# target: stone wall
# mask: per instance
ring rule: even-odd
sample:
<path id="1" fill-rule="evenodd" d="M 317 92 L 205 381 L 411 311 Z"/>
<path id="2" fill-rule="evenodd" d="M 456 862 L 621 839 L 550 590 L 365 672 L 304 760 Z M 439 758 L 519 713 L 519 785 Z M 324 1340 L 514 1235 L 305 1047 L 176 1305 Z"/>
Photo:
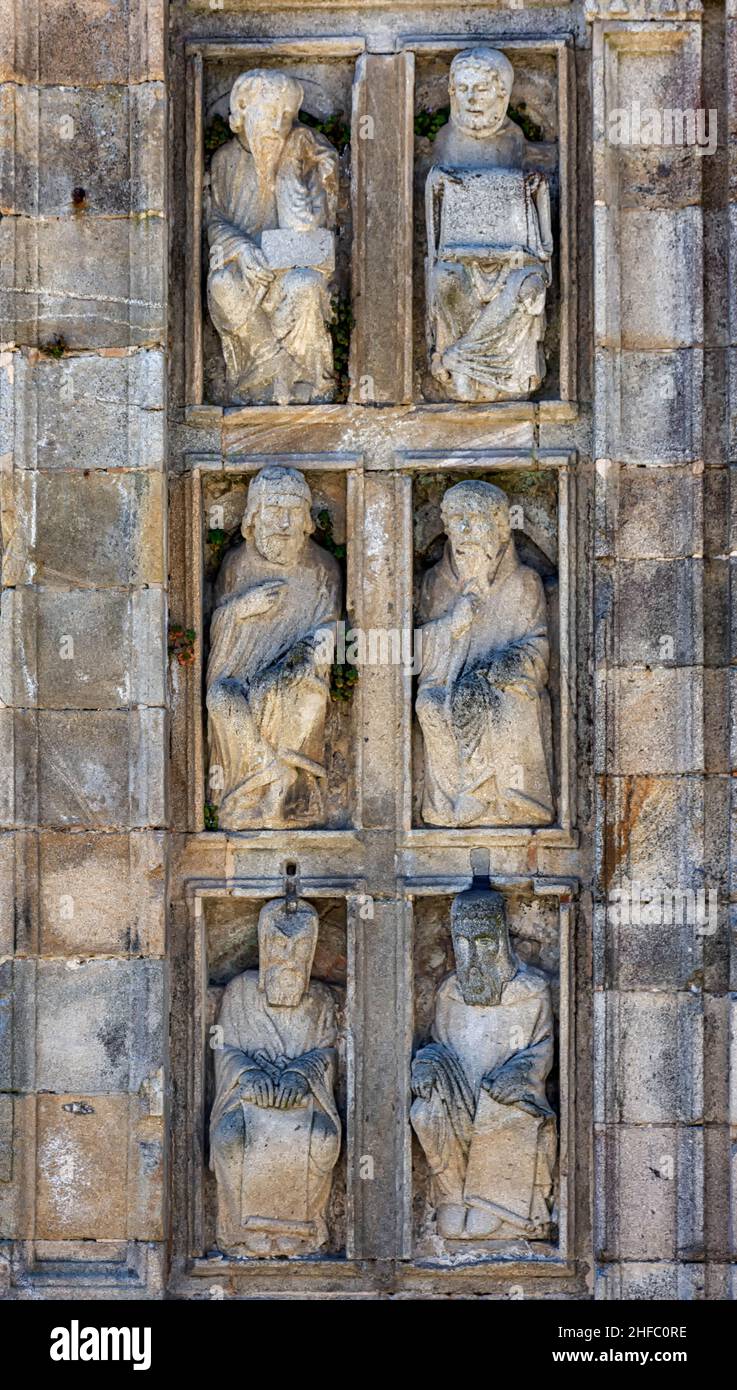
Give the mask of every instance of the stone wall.
<path id="1" fill-rule="evenodd" d="M 733 650 L 731 596 L 735 370 L 734 1 L 596 0 L 551 5 L 233 0 L 11 0 L 0 18 L 0 396 L 2 487 L 0 938 L 0 1271 L 9 1297 L 189 1298 L 262 1296 L 723 1299 L 734 1297 L 734 948 L 731 851 Z M 248 485 L 267 463 L 300 469 L 331 526 L 316 537 L 340 559 L 347 621 L 362 630 L 411 632 L 421 579 L 440 556 L 440 498 L 455 480 L 494 482 L 518 509 L 517 552 L 542 580 L 551 645 L 547 746 L 556 808 L 548 823 L 434 826 L 422 820 L 422 749 L 412 672 L 395 660 L 362 665 L 348 699 L 331 701 L 327 725 L 328 809 L 320 826 L 219 829 L 208 740 L 206 679 L 216 576 L 237 541 Z M 452 963 L 450 902 L 485 874 L 505 898 L 515 950 L 549 982 L 555 1018 L 556 1173 L 549 1238 L 465 1255 L 437 1238 L 428 1166 L 409 1122 L 411 1054 L 428 1040 L 435 990 Z M 335 993 L 339 1033 L 336 1102 L 344 1136 L 328 1209 L 329 1243 L 310 1260 L 238 1259 L 218 1249 L 207 1132 L 214 1091 L 212 1037 L 225 984 L 258 965 L 258 910 L 294 884 L 320 918 L 313 976 Z M 304 109 L 339 149 L 337 391 L 333 403 L 230 402 L 207 294 L 206 193 L 235 75 L 258 66 L 284 71 L 304 82 Z M 516 70 L 511 102 L 551 186 L 555 243 L 545 329 L 546 380 L 530 397 L 482 403 L 438 398 L 428 380 L 423 193 L 452 56 L 481 43 L 504 50 Z M 716 148 L 613 135 L 613 122 L 655 108 L 710 113 Z M 689 919 L 672 922 L 662 903 L 704 890 Z"/>

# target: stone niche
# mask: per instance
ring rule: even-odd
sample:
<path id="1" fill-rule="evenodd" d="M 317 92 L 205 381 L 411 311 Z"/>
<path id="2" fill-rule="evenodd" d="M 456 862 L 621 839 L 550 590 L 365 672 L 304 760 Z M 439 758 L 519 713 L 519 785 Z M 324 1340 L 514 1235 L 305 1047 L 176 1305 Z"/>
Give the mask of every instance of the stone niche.
<path id="1" fill-rule="evenodd" d="M 250 813 L 223 815 L 224 789 L 213 742 L 208 711 L 208 668 L 212 647 L 212 616 L 218 595 L 218 579 L 236 549 L 244 544 L 241 529 L 250 485 L 265 466 L 303 478 L 311 493 L 312 554 L 330 565 L 339 592 L 338 613 L 344 636 L 353 621 L 358 621 L 353 597 L 357 594 L 350 537 L 355 534 L 362 481 L 353 459 L 344 455 L 339 463 L 327 457 L 269 457 L 223 467 L 220 462 L 201 460 L 193 521 L 200 534 L 194 536 L 200 558 L 201 619 L 193 612 L 192 624 L 205 635 L 201 651 L 196 643 L 193 697 L 198 705 L 192 716 L 199 748 L 194 761 L 202 770 L 195 792 L 195 812 L 198 828 L 236 830 L 305 828 L 348 829 L 356 816 L 356 744 L 360 690 L 358 671 L 347 663 L 338 627 L 333 662 L 325 678 L 330 694 L 324 704 L 324 736 L 314 748 L 308 739 L 304 747 L 324 771 L 314 785 L 313 803 L 292 813 L 288 809 L 262 824 Z M 266 635 L 273 620 L 267 612 L 256 619 Z M 285 729 L 282 715 L 279 741 L 292 742 L 292 728 Z M 258 729 L 258 738 L 271 736 L 267 719 Z M 233 675 L 236 667 L 225 667 L 225 675 Z M 252 771 L 250 764 L 240 770 L 246 774 Z"/>
<path id="2" fill-rule="evenodd" d="M 442 1200 L 432 1178 L 427 1158 L 415 1131 L 412 1136 L 412 1243 L 414 1260 L 430 1260 L 449 1265 L 487 1260 L 514 1259 L 544 1263 L 564 1262 L 572 1237 L 572 1211 L 569 1201 L 569 1127 L 572 1123 L 573 1065 L 568 1013 L 572 987 L 570 956 L 574 912 L 570 885 L 552 880 L 491 880 L 492 888 L 502 893 L 511 948 L 521 965 L 539 973 L 537 984 L 549 997 L 553 1015 L 552 1063 L 543 1089 L 554 1129 L 548 1189 L 543 1182 L 543 1220 L 530 1238 L 517 1234 L 488 1238 L 440 1234 L 437 1208 Z M 413 1058 L 432 1041 L 439 988 L 457 968 L 451 932 L 452 896 L 429 894 L 414 898 L 414 1017 L 412 1047 Z M 508 1027 L 513 1038 L 516 1018 L 502 1005 Z M 520 1039 L 511 1049 L 526 1045 L 520 1029 Z M 509 1171 L 516 1173 L 516 1158 Z"/>
<path id="3" fill-rule="evenodd" d="M 574 345 L 575 305 L 573 300 L 572 253 L 575 219 L 570 171 L 573 145 L 573 117 L 570 96 L 570 50 L 565 39 L 499 41 L 469 37 L 462 42 L 445 39 L 406 42 L 414 50 L 415 72 L 414 105 L 415 139 L 414 184 L 413 325 L 414 397 L 435 402 L 458 400 L 532 399 L 548 402 L 574 399 Z M 468 145 L 448 137 L 451 121 L 449 86 L 451 64 L 458 54 L 483 50 L 501 53 L 514 69 L 507 116 L 513 138 L 506 141 L 520 146 L 519 132 L 526 142 L 522 166 L 526 174 L 542 174 L 549 202 L 552 251 L 545 268 L 549 281 L 544 296 L 544 323 L 540 328 L 540 342 L 545 358 L 544 378 L 527 392 L 511 381 L 508 397 L 482 387 L 458 392 L 449 381 L 444 386 L 431 369 L 433 352 L 439 347 L 426 270 L 429 256 L 427 216 L 428 178 L 443 168 L 450 169 L 450 184 L 458 188 L 472 171 Z M 456 219 L 461 238 L 499 243 L 509 234 L 503 213 L 494 224 L 493 209 L 509 207 L 509 193 L 483 191 L 484 173 L 462 191 L 466 200 Z M 468 306 L 459 301 L 458 285 L 454 280 L 441 313 L 456 325 L 447 324 L 444 335 L 446 343 L 469 329 Z M 472 271 L 473 281 L 484 279 L 483 264 Z M 503 339 L 495 349 L 503 358 L 508 348 Z M 518 323 L 508 335 L 519 342 Z M 471 140 L 470 149 L 485 143 Z M 441 223 L 436 200 L 436 223 Z M 502 170 L 508 162 L 500 155 Z"/>
<path id="4" fill-rule="evenodd" d="M 196 1007 L 203 1035 L 202 1066 L 195 1071 L 195 1133 L 202 1138 L 202 1163 L 194 1168 L 194 1190 L 191 1194 L 195 1257 L 213 1258 L 226 1253 L 228 1258 L 249 1260 L 249 1256 L 218 1250 L 218 1185 L 210 1161 L 209 1125 L 216 1094 L 214 1058 L 217 1041 L 217 1026 L 226 985 L 245 972 L 259 971 L 258 919 L 266 902 L 274 900 L 217 894 L 201 899 L 200 934 L 202 996 Z M 347 1075 L 346 1066 L 346 1030 L 347 933 L 345 900 L 325 897 L 319 899 L 300 899 L 300 905 L 310 904 L 318 916 L 318 934 L 309 984 L 328 990 L 334 1010 L 337 1061 L 333 1095 L 341 1132 L 339 1155 L 334 1165 L 325 1212 L 327 1239 L 317 1253 L 322 1257 L 340 1255 L 346 1248 Z M 270 1181 L 279 1185 L 278 1163 L 273 1153 L 268 1162 Z"/>
<path id="5" fill-rule="evenodd" d="M 574 620 L 571 579 L 574 563 L 569 523 L 573 484 L 566 455 L 505 455 L 434 456 L 430 472 L 428 456 L 405 461 L 405 526 L 408 550 L 413 556 L 411 587 L 415 651 L 414 672 L 406 681 L 407 720 L 412 722 L 407 754 L 411 764 L 411 796 L 405 798 L 404 825 L 410 841 L 475 832 L 480 845 L 498 826 L 525 836 L 535 832 L 565 840 L 572 828 L 571 782 L 572 772 L 573 689 L 570 655 Z M 470 499 L 461 503 L 461 516 L 476 543 L 482 538 L 473 515 L 475 486 L 487 487 L 508 513 L 511 539 L 488 595 L 491 624 L 483 635 L 484 605 L 472 614 L 468 638 L 452 628 L 434 638 L 432 619 L 441 615 L 445 625 L 464 589 L 464 576 L 456 571 L 442 510 L 445 495 L 465 482 L 471 485 Z M 465 670 L 461 656 L 464 639 L 469 645 L 465 666 L 487 668 L 501 654 L 543 641 L 542 665 L 521 671 L 522 685 L 497 692 L 493 670 L 473 712 L 479 728 L 470 734 L 463 728 L 464 710 L 449 714 L 449 702 Z M 459 749 L 467 737 L 469 746 L 453 774 L 460 786 L 478 776 L 484 747 L 500 794 L 497 803 L 483 793 L 475 810 L 444 815 L 437 805 L 448 805 L 445 758 L 453 739 Z M 442 725 L 436 721 L 434 732 L 424 727 L 423 691 L 434 683 L 440 692 Z M 521 590 L 529 597 L 530 618 L 517 629 L 499 628 L 498 615 L 506 605 L 514 622 L 521 611 Z M 525 797 L 503 796 L 503 785 L 530 793 L 530 812 Z M 526 720 L 531 729 L 516 749 L 515 738 Z M 503 567 L 516 572 L 509 585 L 499 578 Z M 406 609 L 410 609 L 408 573 Z M 498 563 L 492 556 L 488 574 Z M 432 761 L 439 762 L 433 777 Z"/>
<path id="6" fill-rule="evenodd" d="M 347 399 L 352 229 L 351 190 L 351 110 L 355 56 L 363 46 L 326 41 L 301 44 L 195 43 L 188 45 L 191 80 L 189 231 L 191 261 L 188 270 L 188 404 L 200 405 L 303 404 Z M 268 74 L 264 89 L 245 90 L 244 105 L 264 109 L 272 95 L 277 105 L 295 104 L 295 82 L 303 93 L 292 129 L 292 144 L 275 172 L 266 153 L 254 159 L 262 181 L 259 193 L 231 126 L 231 97 L 236 81 L 256 71 Z M 242 267 L 243 235 L 255 246 L 260 267 Z M 254 342 L 259 360 L 280 358 L 281 368 L 254 368 Z M 277 206 L 258 211 L 265 187 Z M 269 92 L 270 75 L 285 82 Z M 312 391 L 300 378 L 313 372 Z M 222 220 L 215 235 L 213 216 Z"/>

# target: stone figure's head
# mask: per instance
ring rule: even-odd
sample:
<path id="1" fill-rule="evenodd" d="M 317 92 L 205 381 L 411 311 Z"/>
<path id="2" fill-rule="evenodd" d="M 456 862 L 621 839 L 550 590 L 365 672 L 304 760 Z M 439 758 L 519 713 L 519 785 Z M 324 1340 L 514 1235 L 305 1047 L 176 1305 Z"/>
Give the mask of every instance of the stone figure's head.
<path id="1" fill-rule="evenodd" d="M 451 909 L 451 927 L 457 975 L 464 1001 L 471 1005 L 496 1005 L 500 1003 L 503 986 L 515 975 L 519 962 L 510 944 L 506 916 L 506 905 L 502 894 L 492 890 L 480 890 L 472 888 L 458 895 L 453 901 Z"/>
<path id="2" fill-rule="evenodd" d="M 500 488 L 480 480 L 467 480 L 453 486 L 442 496 L 441 513 L 446 533 L 449 539 L 454 567 L 462 583 L 473 578 L 486 580 L 510 541 L 511 531 L 508 498 Z"/>
<path id="3" fill-rule="evenodd" d="M 230 127 L 243 144 L 252 149 L 254 144 L 262 146 L 271 143 L 279 150 L 294 124 L 303 100 L 303 88 L 297 79 L 276 70 L 254 69 L 239 76 L 233 85 L 230 98 Z"/>
<path id="4" fill-rule="evenodd" d="M 285 566 L 295 566 L 304 548 L 306 538 L 315 530 L 311 514 L 311 492 L 305 478 L 297 469 L 274 465 L 263 468 L 251 481 L 241 528 L 244 539 L 252 538 L 259 553 L 273 563 Z"/>
<path id="5" fill-rule="evenodd" d="M 449 90 L 452 121 L 466 133 L 480 138 L 497 133 L 505 119 L 513 85 L 514 71 L 510 62 L 501 51 L 485 47 L 478 47 L 457 53 L 450 67 Z"/>
<path id="6" fill-rule="evenodd" d="M 259 988 L 265 992 L 268 1003 L 272 1006 L 297 1007 L 308 988 L 318 934 L 318 914 L 314 907 L 303 900 L 298 900 L 293 911 L 288 910 L 285 899 L 276 899 L 265 904 L 259 915 L 258 924 L 259 959 Z"/>

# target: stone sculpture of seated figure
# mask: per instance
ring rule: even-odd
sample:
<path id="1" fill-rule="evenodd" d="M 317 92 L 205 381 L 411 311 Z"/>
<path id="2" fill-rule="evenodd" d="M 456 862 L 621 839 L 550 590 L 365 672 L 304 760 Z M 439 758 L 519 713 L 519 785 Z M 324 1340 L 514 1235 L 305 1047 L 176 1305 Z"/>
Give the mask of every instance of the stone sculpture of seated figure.
<path id="1" fill-rule="evenodd" d="M 216 585 L 207 678 L 211 797 L 219 809 L 219 826 L 225 829 L 319 825 L 324 815 L 324 739 L 331 659 L 329 636 L 334 633 L 340 606 L 341 582 L 337 561 L 312 541 L 311 492 L 303 475 L 294 469 L 269 465 L 251 481 L 242 525 L 243 543 L 226 553 Z"/>
<path id="2" fill-rule="evenodd" d="M 328 325 L 332 313 L 327 286 L 334 267 L 334 234 L 338 190 L 337 152 L 323 136 L 296 120 L 304 96 L 299 81 L 275 70 L 252 70 L 237 78 L 230 97 L 230 125 L 236 137 L 217 150 L 212 160 L 207 228 L 210 251 L 207 306 L 223 347 L 229 400 L 246 403 L 288 403 L 332 400 L 334 388 L 332 345 Z"/>
<path id="3" fill-rule="evenodd" d="M 226 987 L 219 1014 L 220 1044 L 215 1050 L 216 1095 L 210 1121 L 210 1160 L 218 1184 L 218 1248 L 237 1256 L 297 1255 L 315 1252 L 328 1238 L 325 1213 L 341 1142 L 341 1127 L 333 1095 L 336 1073 L 336 1026 L 334 998 L 328 986 L 309 979 L 319 930 L 316 910 L 303 900 L 291 904 L 281 899 L 266 903 L 259 916 L 259 970 L 238 974 Z"/>
<path id="4" fill-rule="evenodd" d="M 548 183 L 542 172 L 526 169 L 529 147 L 520 129 L 506 116 L 515 72 L 503 53 L 483 47 L 458 53 L 451 66 L 449 88 L 451 115 L 435 141 L 432 166 L 426 184 L 428 345 L 431 377 L 446 400 L 491 401 L 527 397 L 544 379 L 546 368 L 543 346 L 546 293 L 551 281 L 552 234 Z"/>
<path id="5" fill-rule="evenodd" d="M 411 1121 L 430 1167 L 439 1234 L 446 1239 L 543 1239 L 550 1235 L 550 1201 L 553 1189 L 556 1146 L 555 1117 L 546 1097 L 545 1083 L 553 1062 L 553 1018 L 549 985 L 542 973 L 519 961 L 509 942 L 504 898 L 494 891 L 471 889 L 455 898 L 450 912 L 456 969 L 440 986 L 436 999 L 431 1043 L 417 1052 L 413 1062 Z"/>

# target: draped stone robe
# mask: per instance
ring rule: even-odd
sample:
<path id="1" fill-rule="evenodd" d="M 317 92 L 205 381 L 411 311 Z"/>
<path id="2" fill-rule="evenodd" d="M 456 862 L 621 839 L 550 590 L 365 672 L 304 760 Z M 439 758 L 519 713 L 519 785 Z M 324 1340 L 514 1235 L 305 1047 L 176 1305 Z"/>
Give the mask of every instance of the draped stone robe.
<path id="1" fill-rule="evenodd" d="M 325 272 L 303 266 L 276 272 L 269 286 L 251 282 L 242 272 L 237 257 L 245 245 L 261 246 L 261 233 L 271 229 L 308 230 L 295 210 L 294 190 L 307 191 L 313 211 L 312 227 L 334 227 L 337 183 L 337 153 L 323 135 L 297 124 L 288 135 L 274 178 L 261 176 L 254 155 L 236 138 L 224 144 L 212 158 L 207 226 L 210 254 L 208 302 L 211 318 L 221 338 L 231 399 L 249 402 L 291 398 L 298 384 L 300 400 L 330 400 L 334 389 L 332 346 L 326 324 L 332 314 Z"/>
<path id="2" fill-rule="evenodd" d="M 489 588 L 482 595 L 469 632 L 457 640 L 451 633 L 451 614 L 463 590 L 448 543 L 441 561 L 425 575 L 419 610 L 422 661 L 416 707 L 423 735 L 425 780 L 422 816 L 428 824 L 444 826 L 487 824 L 521 825 L 546 824 L 553 819 L 553 806 L 545 747 L 549 716 L 547 685 L 549 654 L 544 591 L 538 574 L 517 559 L 514 542 L 510 539 Z"/>
<path id="3" fill-rule="evenodd" d="M 462 138 L 452 121 L 440 131 L 435 147 L 435 163 L 426 181 L 428 339 L 432 374 L 446 386 L 446 395 L 456 400 L 487 401 L 526 397 L 542 383 L 546 369 L 543 341 L 545 330 L 545 297 L 551 278 L 552 235 L 548 181 L 543 173 L 525 169 L 527 142 L 508 117 L 498 134 L 485 140 Z"/>
<path id="4" fill-rule="evenodd" d="M 433 1177 L 436 1202 L 485 1208 L 503 1222 L 495 1233 L 496 1238 L 517 1236 L 540 1237 L 549 1234 L 550 1214 L 546 1200 L 552 1191 L 556 1144 L 554 1113 L 546 1098 L 545 1083 L 553 1062 L 553 1018 L 549 987 L 542 973 L 520 962 L 514 977 L 504 985 L 499 1005 L 466 1005 L 456 973 L 449 976 L 438 989 L 431 1043 L 417 1053 L 417 1059 L 433 1062 L 437 1079 L 429 1099 L 415 1098 L 410 1119 L 426 1154 Z M 481 1088 L 482 1078 L 494 1073 L 512 1074 L 523 1083 L 524 1098 L 512 1105 L 500 1104 Z"/>
<path id="5" fill-rule="evenodd" d="M 260 1234 L 300 1239 L 317 1249 L 327 1235 L 324 1215 L 341 1141 L 341 1126 L 333 1095 L 336 1073 L 336 1027 L 334 998 L 328 986 L 313 980 L 296 1007 L 270 1006 L 256 970 L 235 977 L 226 988 L 219 1015 L 223 1046 L 215 1051 L 216 1096 L 210 1119 L 210 1164 L 216 1173 L 218 1192 L 218 1244 L 223 1250 L 256 1247 Z M 241 1098 L 240 1082 L 245 1073 L 256 1069 L 269 1071 L 275 1080 L 287 1068 L 300 1074 L 310 1087 L 307 1096 L 293 1108 L 262 1107 Z"/>
<path id="6" fill-rule="evenodd" d="M 340 573 L 333 556 L 308 540 L 297 567 L 291 569 L 265 559 L 250 540 L 225 555 L 216 588 L 207 677 L 207 704 L 209 715 L 210 768 L 222 768 L 223 789 L 210 792 L 214 802 L 219 801 L 219 824 L 225 828 L 318 824 L 323 816 L 324 728 L 329 689 L 330 666 L 325 657 L 324 633 L 339 617 Z M 242 619 L 238 603 L 251 588 L 267 580 L 284 580 L 285 592 L 271 611 Z"/>

